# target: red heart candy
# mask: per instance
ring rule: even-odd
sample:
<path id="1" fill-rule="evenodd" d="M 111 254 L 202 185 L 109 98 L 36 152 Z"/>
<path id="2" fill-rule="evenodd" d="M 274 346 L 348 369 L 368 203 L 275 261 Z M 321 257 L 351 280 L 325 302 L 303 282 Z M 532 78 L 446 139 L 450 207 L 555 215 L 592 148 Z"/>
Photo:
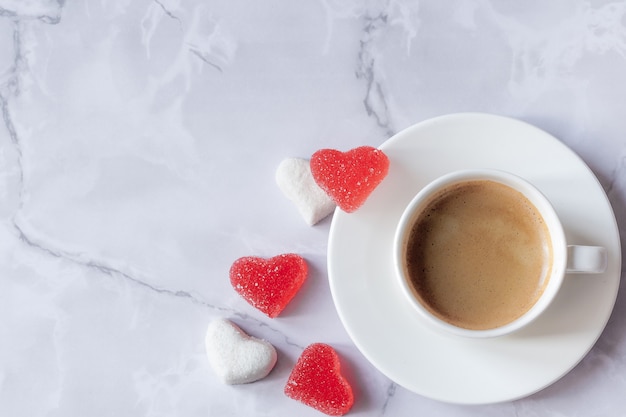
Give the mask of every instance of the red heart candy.
<path id="1" fill-rule="evenodd" d="M 352 388 L 341 373 L 339 358 L 332 346 L 316 342 L 305 349 L 294 367 L 284 389 L 284 393 L 289 397 L 326 414 L 333 416 L 343 415 L 349 411 L 354 402 Z"/>
<path id="2" fill-rule="evenodd" d="M 315 181 L 335 202 L 340 208 L 349 213 L 358 209 L 366 200 L 373 191 L 387 175 L 389 166 L 389 159 L 381 150 L 368 146 L 361 146 L 345 152 L 332 149 L 325 149 L 319 150 L 313 154 L 310 161 L 311 171 Z"/>
<path id="3" fill-rule="evenodd" d="M 256 257 L 243 257 L 236 260 L 232 265 L 230 271 L 230 278 L 233 288 L 250 304 L 272 318 L 277 317 L 295 295 L 306 279 L 308 268 L 306 262 L 301 256 L 294 254 L 282 254 L 275 257 L 267 259 Z"/>

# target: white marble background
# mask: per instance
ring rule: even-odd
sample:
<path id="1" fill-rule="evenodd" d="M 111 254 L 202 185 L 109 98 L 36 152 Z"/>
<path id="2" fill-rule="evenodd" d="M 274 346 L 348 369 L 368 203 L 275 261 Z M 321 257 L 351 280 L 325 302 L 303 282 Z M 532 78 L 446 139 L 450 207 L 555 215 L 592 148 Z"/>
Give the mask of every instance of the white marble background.
<path id="1" fill-rule="evenodd" d="M 626 408 L 626 302 L 621 294 L 609 324 L 593 350 L 572 372 L 550 387 L 527 398 L 509 403 L 471 407 L 439 403 L 397 387 L 368 363 L 349 339 L 335 312 L 328 287 L 325 261 L 330 220 L 309 228 L 274 184 L 274 170 L 285 156 L 307 157 L 322 146 L 346 150 L 359 145 L 378 145 L 403 128 L 430 117 L 460 111 L 481 111 L 516 117 L 539 126 L 561 139 L 587 162 L 605 188 L 624 236 L 626 211 L 626 1 L 501 1 L 225 0 L 0 0 L 0 417 L 167 416 L 315 416 L 321 414 L 285 397 L 281 389 L 302 347 L 314 342 L 330 343 L 342 354 L 357 397 L 351 416 L 608 416 Z M 232 260 L 245 255 L 269 256 L 294 251 L 306 257 L 313 270 L 301 292 L 278 319 L 268 319 L 245 303 L 230 287 L 227 275 Z M 266 380 L 243 386 L 223 386 L 210 371 L 202 342 L 208 321 L 217 316 L 230 318 L 251 334 L 268 339 L 279 351 L 278 365 Z"/>

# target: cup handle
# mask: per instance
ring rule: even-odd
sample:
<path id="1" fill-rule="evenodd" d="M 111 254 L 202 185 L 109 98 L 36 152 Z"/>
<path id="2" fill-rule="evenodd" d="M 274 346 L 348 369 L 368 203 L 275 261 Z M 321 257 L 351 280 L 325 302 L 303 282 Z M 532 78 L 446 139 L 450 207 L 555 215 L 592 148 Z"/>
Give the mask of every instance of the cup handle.
<path id="1" fill-rule="evenodd" d="M 607 267 L 607 252 L 604 247 L 594 246 L 570 245 L 568 247 L 568 257 L 566 271 L 568 273 L 601 273 L 605 271 Z"/>

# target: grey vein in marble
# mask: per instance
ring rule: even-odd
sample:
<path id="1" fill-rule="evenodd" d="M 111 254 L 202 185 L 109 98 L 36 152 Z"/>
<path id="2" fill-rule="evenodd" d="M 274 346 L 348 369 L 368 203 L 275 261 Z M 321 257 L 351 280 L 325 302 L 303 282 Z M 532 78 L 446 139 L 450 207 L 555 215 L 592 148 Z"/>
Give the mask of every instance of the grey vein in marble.
<path id="1" fill-rule="evenodd" d="M 163 11 L 166 15 L 172 19 L 177 21 L 181 27 L 182 30 L 183 23 L 182 25 L 182 20 L 167 8 L 161 1 L 157 0 L 153 0 Z"/>
<path id="2" fill-rule="evenodd" d="M 386 391 L 385 399 L 383 404 L 381 408 L 381 415 L 385 415 L 387 411 L 387 409 L 391 401 L 395 395 L 397 387 L 397 384 L 393 382 L 390 382 Z"/>
<path id="3" fill-rule="evenodd" d="M 25 19 L 34 20 L 38 20 L 47 24 L 58 24 L 61 20 L 61 11 L 65 4 L 65 0 L 56 0 L 55 5 L 53 6 L 48 6 L 50 13 L 41 13 L 40 8 L 47 8 L 42 2 L 24 2 L 18 6 L 13 10 L 0 5 L 0 17 L 6 17 L 15 20 L 21 20 Z"/>
<path id="4" fill-rule="evenodd" d="M 210 61 L 208 55 L 203 53 L 197 49 L 191 46 L 190 45 L 189 50 L 190 52 L 197 57 L 202 61 L 208 65 L 214 68 L 220 72 L 223 72 L 223 69 L 218 65 Z"/>
<path id="5" fill-rule="evenodd" d="M 24 172 L 22 164 L 22 160 L 23 156 L 18 135 L 10 113 L 9 104 L 10 97 L 17 96 L 20 90 L 19 73 L 26 68 L 26 62 L 22 53 L 21 30 L 21 24 L 18 20 L 13 23 L 13 63 L 6 81 L 0 85 L 0 107 L 4 124 L 17 155 L 17 161 L 19 176 L 19 203 L 21 208 L 24 182 Z"/>
<path id="6" fill-rule="evenodd" d="M 249 322 L 253 322 L 260 326 L 265 326 L 273 332 L 281 335 L 287 345 L 303 349 L 303 346 L 293 342 L 287 336 L 260 320 L 253 319 L 247 314 L 206 302 L 196 295 L 186 291 L 163 288 L 152 285 L 147 280 L 138 278 L 128 273 L 99 261 L 87 258 L 82 254 L 75 254 L 55 249 L 48 244 L 36 240 L 26 232 L 24 227 L 20 225 L 19 211 L 23 205 L 24 185 L 24 170 L 22 164 L 23 154 L 19 136 L 11 117 L 9 106 L 9 98 L 19 96 L 20 90 L 20 73 L 28 68 L 27 62 L 22 52 L 21 29 L 21 21 L 24 17 L 13 11 L 0 8 L 0 17 L 8 17 L 14 20 L 13 42 L 14 54 L 14 60 L 6 81 L 0 85 L 0 108 L 4 124 L 18 157 L 18 167 L 20 184 L 19 189 L 19 207 L 12 220 L 12 224 L 16 231 L 18 239 L 30 248 L 38 250 L 52 257 L 61 259 L 82 267 L 90 269 L 111 277 L 116 276 L 158 294 L 166 295 L 189 300 L 198 305 L 217 311 L 225 312 Z M 222 72 L 221 68 L 207 59 L 200 51 L 190 48 L 190 51 L 206 63 Z M 154 0 L 170 18 L 178 21 L 182 25 L 182 21 L 172 13 L 158 0 Z M 38 16 L 37 19 L 48 24 L 55 24 L 59 22 L 61 17 L 52 19 L 48 16 Z M 58 5 L 62 6 L 63 2 L 59 1 Z"/>
<path id="7" fill-rule="evenodd" d="M 37 242 L 27 234 L 17 220 L 14 220 L 13 225 L 17 232 L 19 240 L 30 247 L 44 252 L 51 256 L 65 260 L 77 265 L 98 271 L 103 274 L 110 276 L 118 276 L 157 293 L 188 299 L 197 304 L 216 309 L 218 307 L 201 300 L 196 296 L 188 292 L 180 290 L 172 290 L 151 285 L 146 280 L 142 280 L 131 275 L 121 270 L 97 261 L 85 257 L 81 254 L 74 254 L 54 249 L 43 243 Z"/>
<path id="8" fill-rule="evenodd" d="M 14 61 L 8 81 L 0 86 L 0 106 L 5 127 L 19 157 L 20 187 L 20 196 L 24 194 L 24 171 L 21 162 L 23 156 L 19 138 L 10 114 L 8 99 L 9 92 L 12 96 L 18 96 L 20 91 L 19 82 L 19 73 L 27 68 L 27 63 L 22 53 L 20 22 L 16 21 L 14 25 L 13 43 L 14 51 Z M 80 260 L 78 256 L 52 249 L 47 245 L 35 242 L 24 230 L 19 224 L 17 213 L 13 220 L 13 225 L 17 231 L 19 239 L 29 246 L 40 250 L 54 257 L 61 258 L 82 266 L 97 270 L 106 275 L 117 275 L 158 293 L 191 299 L 193 302 L 213 308 L 215 307 L 199 299 L 195 296 L 187 292 L 179 290 L 176 291 L 152 286 L 147 282 L 136 278 L 122 271 L 93 260 Z M 0 8 L 0 16 L 7 14 L 12 17 L 17 16 L 15 12 L 10 12 Z M 59 20 L 49 20 L 39 19 L 47 23 L 58 23 Z M 20 208 L 24 205 L 21 197 L 20 197 Z M 59 1 L 58 5 L 63 6 L 64 1 Z"/>
<path id="9" fill-rule="evenodd" d="M 615 167 L 612 172 L 608 186 L 606 188 L 606 192 L 610 197 L 614 190 L 619 179 L 624 177 L 623 173 L 626 169 L 626 155 L 621 155 Z"/>
<path id="10" fill-rule="evenodd" d="M 396 131 L 391 124 L 387 100 L 383 85 L 376 72 L 376 55 L 372 50 L 375 41 L 379 33 L 383 31 L 387 25 L 388 17 L 386 13 L 381 12 L 378 16 L 365 18 L 365 25 L 360 43 L 358 54 L 358 66 L 356 72 L 356 78 L 366 81 L 366 91 L 363 103 L 368 116 L 373 117 L 379 127 L 381 127 L 385 135 L 392 136 Z"/>
<path id="11" fill-rule="evenodd" d="M 187 291 L 170 289 L 159 287 L 152 285 L 145 279 L 140 279 L 128 273 L 121 270 L 92 259 L 86 258 L 81 254 L 74 254 L 50 248 L 48 245 L 35 241 L 26 234 L 18 221 L 14 221 L 13 225 L 17 232 L 19 240 L 29 247 L 45 253 L 55 258 L 58 258 L 79 266 L 95 271 L 110 277 L 118 277 L 155 293 L 188 300 L 193 303 L 209 309 L 237 317 L 244 321 L 259 327 L 264 327 L 281 337 L 286 345 L 300 349 L 304 349 L 304 346 L 292 341 L 289 336 L 265 322 L 235 309 L 224 307 L 209 303 L 203 300 L 198 296 Z"/>

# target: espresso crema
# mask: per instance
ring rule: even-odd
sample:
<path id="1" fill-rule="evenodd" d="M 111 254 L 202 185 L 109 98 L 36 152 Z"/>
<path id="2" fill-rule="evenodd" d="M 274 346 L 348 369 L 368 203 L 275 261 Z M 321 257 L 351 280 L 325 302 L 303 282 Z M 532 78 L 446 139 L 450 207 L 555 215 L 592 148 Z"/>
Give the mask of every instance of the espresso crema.
<path id="1" fill-rule="evenodd" d="M 413 292 L 434 315 L 458 327 L 481 330 L 499 327 L 515 320 L 530 309 L 543 292 L 552 268 L 552 250 L 549 232 L 540 213 L 524 195 L 510 187 L 491 180 L 476 180 L 451 185 L 435 195 L 416 219 L 408 238 L 406 250 L 406 263 Z"/>

